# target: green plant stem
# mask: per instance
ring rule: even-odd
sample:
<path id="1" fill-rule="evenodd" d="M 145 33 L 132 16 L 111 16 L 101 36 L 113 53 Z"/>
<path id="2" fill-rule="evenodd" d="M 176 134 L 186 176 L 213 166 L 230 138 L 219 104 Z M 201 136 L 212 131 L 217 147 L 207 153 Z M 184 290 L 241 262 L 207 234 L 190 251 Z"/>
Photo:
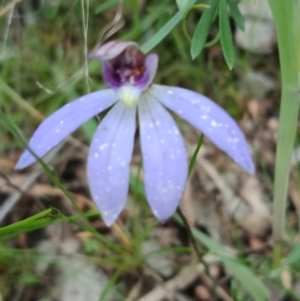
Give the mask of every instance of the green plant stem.
<path id="1" fill-rule="evenodd" d="M 278 244 L 275 244 L 273 252 L 272 265 L 273 270 L 275 270 L 279 268 L 281 263 L 281 257 L 282 245 L 280 243 L 276 243 Z"/>
<path id="2" fill-rule="evenodd" d="M 196 162 L 197 156 L 203 143 L 205 137 L 202 133 L 198 141 L 198 143 L 195 150 L 190 162 L 188 169 L 188 177 L 189 177 L 194 166 Z"/>
<path id="3" fill-rule="evenodd" d="M 185 216 L 180 208 L 178 206 L 177 212 L 179 216 L 182 220 L 183 224 L 186 229 L 188 233 L 189 239 L 192 244 L 195 251 L 199 260 L 199 261 L 203 263 L 203 261 L 201 253 L 198 248 L 197 244 L 193 236 L 191 228 Z M 206 265 L 206 263 L 203 264 Z"/>
<path id="4" fill-rule="evenodd" d="M 285 232 L 285 216 L 291 157 L 296 133 L 299 108 L 299 98 L 298 75 L 299 70 L 297 52 L 299 53 L 297 38 L 298 32 L 297 26 L 299 15 L 299 1 L 295 1 L 269 0 L 275 23 L 277 34 L 280 62 L 282 82 L 282 87 L 280 113 L 279 124 L 278 140 L 276 152 L 275 181 L 274 189 L 273 216 L 273 238 L 275 242 L 280 242 L 284 240 Z"/>
<path id="5" fill-rule="evenodd" d="M 209 273 L 209 268 L 205 261 L 203 259 L 200 251 L 198 248 L 196 241 L 193 236 L 192 229 L 189 224 L 185 216 L 180 208 L 178 206 L 177 213 L 182 221 L 182 222 L 188 233 L 189 239 L 192 244 L 193 247 L 199 260 L 203 265 L 208 276 L 210 276 Z M 198 143 L 191 160 L 188 170 L 188 177 L 189 177 L 194 166 L 197 158 L 197 156 L 203 143 L 205 135 L 201 134 Z"/>

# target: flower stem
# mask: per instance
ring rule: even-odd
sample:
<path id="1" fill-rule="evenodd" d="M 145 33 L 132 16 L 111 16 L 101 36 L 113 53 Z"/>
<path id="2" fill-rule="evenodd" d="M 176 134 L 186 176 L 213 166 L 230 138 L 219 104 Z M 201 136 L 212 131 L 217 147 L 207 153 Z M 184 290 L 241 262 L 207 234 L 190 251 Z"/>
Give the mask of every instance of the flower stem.
<path id="1" fill-rule="evenodd" d="M 181 218 L 184 225 L 188 233 L 189 239 L 196 253 L 199 260 L 199 261 L 203 263 L 202 256 L 194 238 L 192 232 L 191 228 L 185 216 L 180 208 L 178 206 L 177 212 L 180 218 Z"/>
<path id="2" fill-rule="evenodd" d="M 200 138 L 199 138 L 197 146 L 190 162 L 188 170 L 188 177 L 189 177 L 196 161 L 197 157 L 198 154 L 203 143 L 205 135 L 201 134 Z"/>

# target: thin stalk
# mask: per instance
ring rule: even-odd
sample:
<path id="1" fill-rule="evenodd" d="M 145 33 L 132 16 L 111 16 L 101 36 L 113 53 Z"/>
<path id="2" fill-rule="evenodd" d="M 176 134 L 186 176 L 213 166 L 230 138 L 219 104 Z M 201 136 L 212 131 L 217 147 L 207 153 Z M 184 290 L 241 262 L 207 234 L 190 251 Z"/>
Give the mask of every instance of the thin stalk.
<path id="1" fill-rule="evenodd" d="M 296 133 L 299 108 L 299 98 L 298 75 L 299 71 L 298 58 L 300 48 L 297 40 L 298 36 L 298 30 L 297 26 L 299 15 L 299 1 L 293 0 L 289 1 L 275 0 L 268 0 L 273 14 L 277 34 L 281 72 L 282 86 L 279 125 L 278 140 L 276 152 L 275 179 L 273 209 L 273 238 L 275 242 L 280 242 L 284 240 L 285 232 L 285 216 L 290 168 L 291 157 Z"/>

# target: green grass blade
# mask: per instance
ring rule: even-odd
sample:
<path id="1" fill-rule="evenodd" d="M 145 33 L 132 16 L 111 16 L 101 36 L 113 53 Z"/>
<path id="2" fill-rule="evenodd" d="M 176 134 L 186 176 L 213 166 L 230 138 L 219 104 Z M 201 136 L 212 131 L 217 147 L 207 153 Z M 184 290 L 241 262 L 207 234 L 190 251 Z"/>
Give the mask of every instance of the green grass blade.
<path id="1" fill-rule="evenodd" d="M 212 253 L 216 254 L 224 265 L 244 288 L 252 298 L 256 301 L 264 301 L 269 299 L 269 290 L 252 271 L 252 270 L 235 259 L 231 258 L 231 254 L 221 245 L 202 232 L 195 228 L 191 228 L 192 233 L 194 238 L 199 241 Z M 175 214 L 174 219 L 183 226 L 183 222 L 179 216 Z"/>
<path id="2" fill-rule="evenodd" d="M 300 100 L 299 95 L 298 74 L 300 70 L 299 66 L 300 46 L 298 39 L 300 5 L 298 1 L 269 0 L 275 23 L 277 34 L 282 81 L 282 87 L 280 111 L 278 139 L 276 153 L 275 178 L 273 209 L 273 237 L 275 241 L 283 241 L 285 234 L 285 218 L 289 177 L 291 157 L 297 128 L 298 117 Z"/>
<path id="3" fill-rule="evenodd" d="M 196 0 L 188 0 L 184 8 L 176 13 L 164 26 L 160 28 L 158 32 L 153 36 L 144 44 L 143 44 L 141 48 L 142 52 L 147 53 L 152 49 L 167 36 L 176 25 L 180 22 L 183 17 L 186 10 L 196 2 Z"/>
<path id="4" fill-rule="evenodd" d="M 269 292 L 267 288 L 253 272 L 251 269 L 234 259 L 227 256 L 228 252 L 218 243 L 212 239 L 208 236 L 196 229 L 192 229 L 193 236 L 204 245 L 213 253 L 219 256 L 221 261 L 224 265 L 244 288 L 252 298 L 256 301 L 264 301 L 269 299 Z"/>
<path id="5" fill-rule="evenodd" d="M 98 6 L 95 10 L 95 14 L 99 14 L 118 4 L 119 2 L 119 0 L 110 0 L 106 1 L 102 4 Z"/>
<path id="6" fill-rule="evenodd" d="M 65 222 L 69 219 L 63 215 L 57 208 L 52 207 L 39 213 L 33 216 L 23 220 L 4 227 L 0 227 L 0 241 L 2 241 L 13 238 L 21 234 L 29 232 L 38 229 L 43 228 L 57 222 Z"/>
<path id="7" fill-rule="evenodd" d="M 269 300 L 269 296 L 270 294 L 267 288 L 259 279 L 253 272 L 251 269 L 239 262 L 233 259 L 223 257 L 221 260 L 225 266 L 239 283 L 243 286 L 244 290 L 247 291 L 250 296 L 256 301 L 265 301 Z"/>
<path id="8" fill-rule="evenodd" d="M 227 10 L 227 1 L 225 0 L 220 0 L 219 11 L 219 21 L 220 39 L 224 57 L 227 64 L 230 70 L 231 70 L 234 65 L 235 56 L 234 52 L 234 48 L 232 34 L 230 26 L 228 13 Z"/>
<path id="9" fill-rule="evenodd" d="M 300 244 L 296 244 L 298 245 L 295 245 L 286 257 L 281 263 L 279 268 L 277 270 L 273 271 L 274 275 L 274 276 L 279 277 L 284 269 L 289 266 L 293 267 L 291 266 L 298 264 L 300 261 Z"/>

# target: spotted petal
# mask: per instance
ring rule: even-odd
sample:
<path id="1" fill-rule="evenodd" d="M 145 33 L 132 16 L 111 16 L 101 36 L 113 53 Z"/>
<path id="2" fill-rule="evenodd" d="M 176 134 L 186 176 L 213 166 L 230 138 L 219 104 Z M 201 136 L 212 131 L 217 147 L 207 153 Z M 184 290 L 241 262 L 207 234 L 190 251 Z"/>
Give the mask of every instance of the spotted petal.
<path id="1" fill-rule="evenodd" d="M 168 108 L 190 123 L 199 130 L 230 157 L 245 170 L 250 174 L 254 174 L 254 164 L 246 141 L 244 135 L 235 121 L 219 106 L 208 98 L 204 96 L 189 90 L 181 88 L 153 85 L 148 92 L 152 95 Z"/>
<path id="2" fill-rule="evenodd" d="M 163 106 L 146 92 L 138 104 L 138 108 L 140 127 L 140 135 L 143 160 L 145 189 L 148 201 L 153 212 L 157 219 L 163 222 L 167 220 L 175 211 L 182 195 L 187 177 L 187 159 L 183 141 L 179 131 L 173 119 Z"/>
<path id="3" fill-rule="evenodd" d="M 110 110 L 100 124 L 93 138 L 88 159 L 87 170 L 91 193 L 93 199 L 97 205 L 107 226 L 112 224 L 120 213 L 126 201 L 128 192 L 129 182 L 129 166 L 132 155 L 134 142 L 135 124 L 136 107 L 126 107 L 124 103 L 120 101 Z"/>
<path id="4" fill-rule="evenodd" d="M 34 134 L 29 143 L 29 146 L 38 157 L 42 157 L 81 125 L 94 116 L 98 114 L 112 105 L 119 99 L 117 95 L 113 90 L 109 89 L 107 90 L 99 91 L 88 94 L 72 102 L 67 104 L 55 112 L 43 121 Z M 36 161 L 29 151 L 25 150 L 21 156 L 15 168 L 20 169 L 24 168 L 32 164 Z"/>

